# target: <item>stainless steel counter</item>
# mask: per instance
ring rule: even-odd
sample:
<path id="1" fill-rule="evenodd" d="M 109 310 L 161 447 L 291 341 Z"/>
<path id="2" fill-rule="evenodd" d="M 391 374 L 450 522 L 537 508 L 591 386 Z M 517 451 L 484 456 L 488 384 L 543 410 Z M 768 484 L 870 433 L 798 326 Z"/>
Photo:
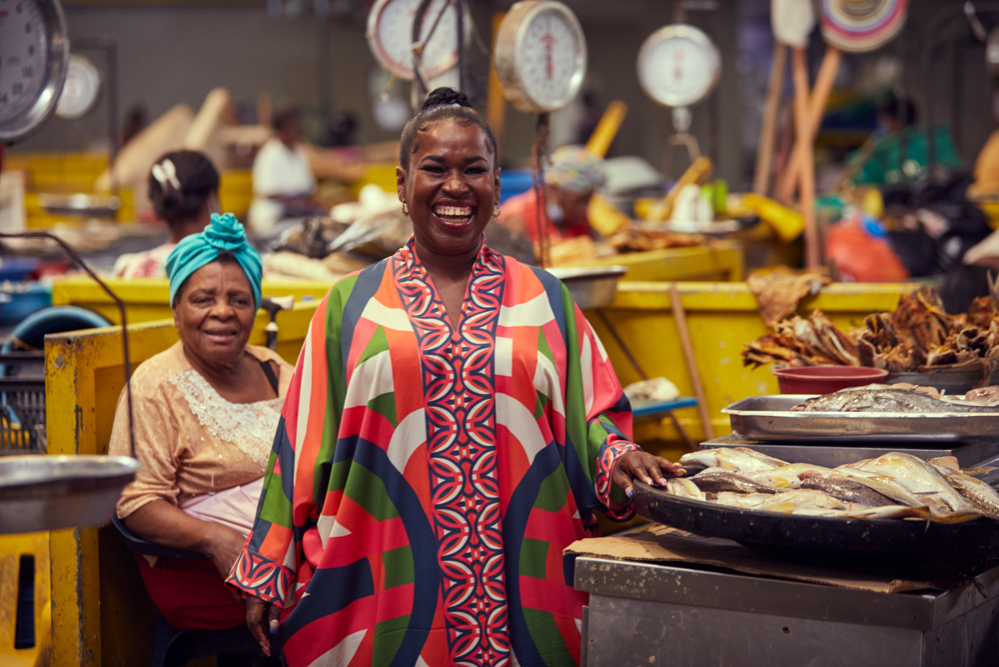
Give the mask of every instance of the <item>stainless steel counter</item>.
<path id="1" fill-rule="evenodd" d="M 888 594 L 674 566 L 579 557 L 575 564 L 575 588 L 591 594 L 583 618 L 583 665 L 620 667 L 659 665 L 738 667 L 746 665 L 876 667 L 971 667 L 999 665 L 999 568 L 988 570 L 958 589 L 942 592 Z"/>

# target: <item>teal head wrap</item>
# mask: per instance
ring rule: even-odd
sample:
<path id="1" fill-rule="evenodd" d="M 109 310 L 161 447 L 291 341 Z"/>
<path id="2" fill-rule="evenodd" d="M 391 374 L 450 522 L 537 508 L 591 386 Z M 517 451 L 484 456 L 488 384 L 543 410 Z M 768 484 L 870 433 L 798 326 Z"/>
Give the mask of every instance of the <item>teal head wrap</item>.
<path id="1" fill-rule="evenodd" d="M 230 251 L 248 278 L 255 301 L 255 305 L 259 307 L 261 300 L 262 260 L 257 251 L 249 244 L 242 224 L 231 214 L 212 214 L 210 223 L 203 232 L 188 236 L 181 240 L 167 258 L 166 271 L 169 279 L 170 299 L 171 307 L 175 306 L 175 300 L 177 292 L 186 279 L 199 269 L 215 260 L 222 251 Z"/>

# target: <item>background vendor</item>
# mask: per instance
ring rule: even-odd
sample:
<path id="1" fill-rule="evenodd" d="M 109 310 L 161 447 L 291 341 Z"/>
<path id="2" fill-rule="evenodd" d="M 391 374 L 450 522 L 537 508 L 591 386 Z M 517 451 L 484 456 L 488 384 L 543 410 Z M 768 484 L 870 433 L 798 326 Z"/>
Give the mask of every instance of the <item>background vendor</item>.
<path id="1" fill-rule="evenodd" d="M 581 146 L 565 146 L 553 152 L 552 163 L 545 173 L 545 200 L 548 216 L 551 222 L 550 235 L 553 240 L 558 240 L 594 236 L 587 213 L 591 198 L 606 182 L 600 159 Z M 532 189 L 504 201 L 498 220 L 512 230 L 529 235 L 535 241 L 539 235 L 538 209 L 536 190 Z"/>
<path id="2" fill-rule="evenodd" d="M 273 119 L 274 136 L 261 147 L 254 161 L 252 174 L 255 199 L 251 205 L 248 216 L 249 226 L 255 233 L 268 235 L 279 221 L 311 216 L 318 211 L 312 196 L 316 185 L 316 180 L 310 167 L 307 156 L 300 143 L 302 131 L 302 120 L 297 108 L 289 107 L 277 113 Z"/>

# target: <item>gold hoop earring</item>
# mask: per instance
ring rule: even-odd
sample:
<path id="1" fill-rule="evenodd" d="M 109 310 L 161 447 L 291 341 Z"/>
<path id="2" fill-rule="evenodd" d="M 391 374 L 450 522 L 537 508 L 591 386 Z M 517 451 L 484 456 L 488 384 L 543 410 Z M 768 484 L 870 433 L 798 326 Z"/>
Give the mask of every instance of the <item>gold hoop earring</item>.
<path id="1" fill-rule="evenodd" d="M 496 203 L 493 210 L 492 215 L 493 218 L 498 218 L 501 214 L 501 208 L 498 203 L 497 205 Z"/>
<path id="2" fill-rule="evenodd" d="M 402 210 L 403 214 L 408 216 L 409 214 L 409 210 L 408 205 L 406 202 L 402 202 Z"/>

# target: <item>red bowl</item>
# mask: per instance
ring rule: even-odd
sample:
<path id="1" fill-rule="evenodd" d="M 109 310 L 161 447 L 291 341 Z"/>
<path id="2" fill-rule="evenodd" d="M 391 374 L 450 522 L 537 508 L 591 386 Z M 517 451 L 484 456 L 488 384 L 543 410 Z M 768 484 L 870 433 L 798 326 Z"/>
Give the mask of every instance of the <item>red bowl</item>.
<path id="1" fill-rule="evenodd" d="M 774 374 L 778 379 L 781 394 L 828 394 L 842 389 L 882 382 L 888 375 L 888 370 L 863 367 L 825 365 L 821 366 L 786 368 L 774 370 Z"/>

